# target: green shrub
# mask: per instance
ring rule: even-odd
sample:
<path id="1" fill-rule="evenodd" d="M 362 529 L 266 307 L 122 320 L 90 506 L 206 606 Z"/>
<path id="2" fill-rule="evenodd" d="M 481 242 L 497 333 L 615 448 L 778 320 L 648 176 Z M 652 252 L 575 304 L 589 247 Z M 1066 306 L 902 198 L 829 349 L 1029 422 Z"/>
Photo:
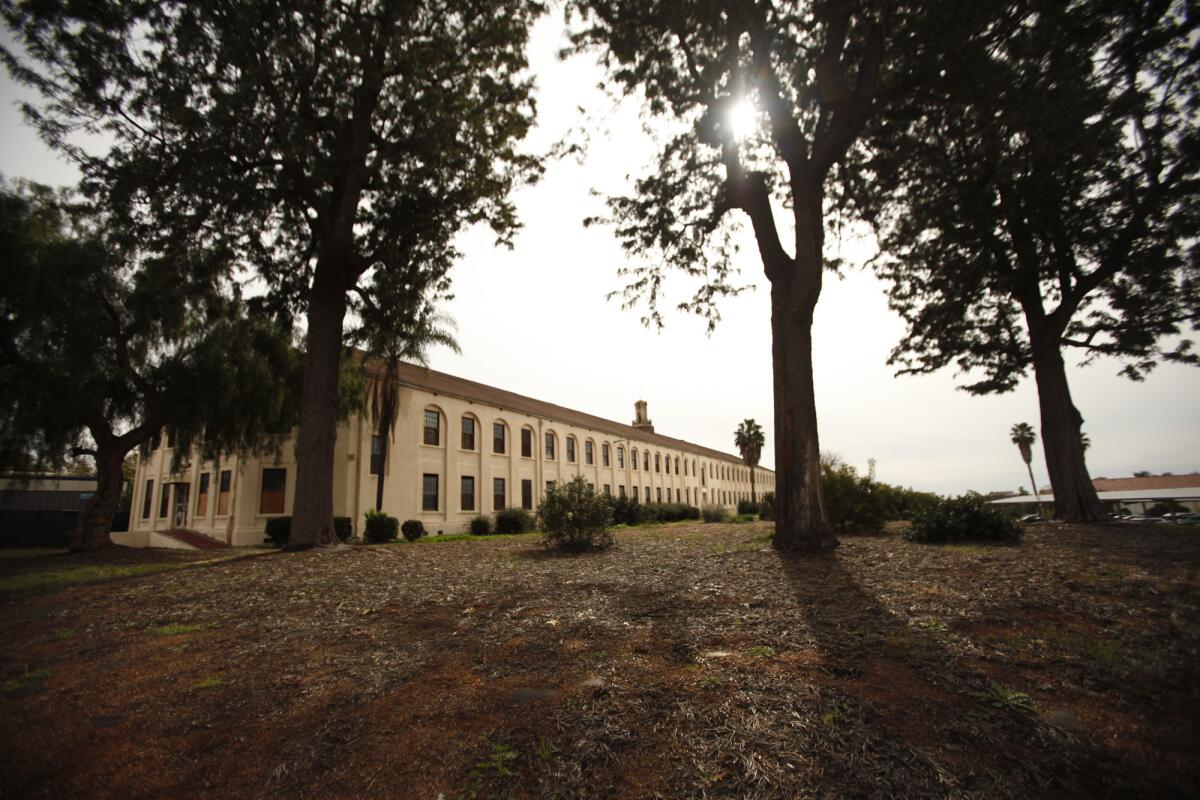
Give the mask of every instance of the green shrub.
<path id="1" fill-rule="evenodd" d="M 737 504 L 737 513 L 739 516 L 746 515 L 753 515 L 757 516 L 760 512 L 759 503 L 749 500 L 740 500 Z"/>
<path id="2" fill-rule="evenodd" d="M 481 536 L 490 534 L 492 527 L 490 516 L 482 515 L 478 515 L 471 519 L 469 525 L 469 532 L 473 535 Z"/>
<path id="3" fill-rule="evenodd" d="M 289 516 L 267 518 L 265 526 L 265 534 L 268 540 L 273 544 L 279 546 L 286 546 L 290 533 L 291 517 Z"/>
<path id="4" fill-rule="evenodd" d="M 561 482 L 548 489 L 538 510 L 538 518 L 545 542 L 563 549 L 574 550 L 609 547 L 614 541 L 610 528 L 612 520 L 612 507 L 608 498 L 597 494 L 588 487 L 582 476 L 577 476 L 569 482 Z"/>
<path id="5" fill-rule="evenodd" d="M 982 496 L 976 493 L 969 493 L 960 497 L 941 500 L 937 503 L 922 506 L 914 514 L 912 525 L 904 536 L 910 540 L 925 543 L 937 544 L 969 541 L 1019 542 L 1023 530 L 1011 517 L 986 502 Z"/>
<path id="6" fill-rule="evenodd" d="M 822 488 L 827 514 L 834 529 L 839 532 L 875 532 L 882 529 L 885 519 L 883 496 L 879 484 L 868 477 L 860 477 L 851 465 L 822 463 Z"/>
<path id="7" fill-rule="evenodd" d="M 397 539 L 398 527 L 399 523 L 397 519 L 386 514 L 386 512 L 372 510 L 366 511 L 365 516 L 364 540 L 369 543 L 380 543 L 393 541 Z"/>
<path id="8" fill-rule="evenodd" d="M 415 541 L 425 535 L 426 531 L 423 525 L 419 520 L 408 519 L 399 527 L 406 540 L 411 541 Z"/>
<path id="9" fill-rule="evenodd" d="M 628 496 L 607 497 L 612 510 L 613 523 L 634 526 L 640 524 L 643 520 L 641 505 L 635 499 Z"/>
<path id="10" fill-rule="evenodd" d="M 740 524 L 757 521 L 758 517 L 754 514 L 736 514 L 732 520 L 735 523 Z"/>
<path id="11" fill-rule="evenodd" d="M 286 546 L 290 535 L 291 517 L 287 516 L 270 517 L 266 522 L 266 536 L 271 543 L 280 546 Z M 334 517 L 333 521 L 335 534 L 340 541 L 344 542 L 349 541 L 353 534 L 353 526 L 350 517 Z"/>
<path id="12" fill-rule="evenodd" d="M 714 505 L 707 505 L 702 510 L 702 517 L 705 523 L 718 523 L 726 521 L 727 517 L 727 513 L 722 506 Z"/>
<path id="13" fill-rule="evenodd" d="M 516 534 L 525 533 L 533 530 L 535 526 L 535 520 L 531 513 L 521 508 L 507 508 L 495 513 L 495 532 L 499 534 Z"/>
<path id="14" fill-rule="evenodd" d="M 775 494 L 772 492 L 767 492 L 761 498 L 759 504 L 759 518 L 763 520 L 775 520 Z"/>

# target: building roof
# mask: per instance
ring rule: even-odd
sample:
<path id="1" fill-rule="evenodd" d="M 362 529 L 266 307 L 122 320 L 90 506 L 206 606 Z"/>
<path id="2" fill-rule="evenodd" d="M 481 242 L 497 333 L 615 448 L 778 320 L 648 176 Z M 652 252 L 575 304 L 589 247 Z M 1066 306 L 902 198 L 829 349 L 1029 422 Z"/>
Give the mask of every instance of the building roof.
<path id="1" fill-rule="evenodd" d="M 417 365 L 401 363 L 397 374 L 401 384 L 435 393 L 496 406 L 534 416 L 544 417 L 558 422 L 609 433 L 621 438 L 647 442 L 738 465 L 745 466 L 740 457 L 682 440 L 635 428 L 631 426 L 444 373 Z M 758 467 L 767 472 L 772 471 Z"/>
<path id="2" fill-rule="evenodd" d="M 1188 488 L 1097 491 L 1097 497 L 1102 501 L 1199 500 L 1200 500 L 1200 487 L 1194 486 Z M 1039 499 L 1031 495 L 1021 495 L 989 501 L 993 504 L 1030 504 L 1037 503 Z M 1054 500 L 1053 494 L 1048 492 L 1041 492 L 1039 501 L 1051 504 Z"/>
<path id="3" fill-rule="evenodd" d="M 1092 480 L 1097 492 L 1108 491 L 1138 491 L 1168 489 L 1193 489 L 1200 493 L 1200 474 L 1188 475 L 1161 475 L 1144 477 L 1106 478 L 1098 478 Z"/>

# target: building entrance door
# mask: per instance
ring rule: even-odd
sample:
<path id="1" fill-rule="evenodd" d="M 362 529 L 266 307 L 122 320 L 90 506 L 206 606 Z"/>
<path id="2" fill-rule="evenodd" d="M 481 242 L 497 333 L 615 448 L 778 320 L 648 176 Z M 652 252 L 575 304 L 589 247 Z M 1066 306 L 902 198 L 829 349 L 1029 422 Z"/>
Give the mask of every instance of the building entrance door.
<path id="1" fill-rule="evenodd" d="M 190 486 L 188 483 L 175 483 L 175 500 L 174 527 L 181 528 L 186 526 L 187 520 Z"/>

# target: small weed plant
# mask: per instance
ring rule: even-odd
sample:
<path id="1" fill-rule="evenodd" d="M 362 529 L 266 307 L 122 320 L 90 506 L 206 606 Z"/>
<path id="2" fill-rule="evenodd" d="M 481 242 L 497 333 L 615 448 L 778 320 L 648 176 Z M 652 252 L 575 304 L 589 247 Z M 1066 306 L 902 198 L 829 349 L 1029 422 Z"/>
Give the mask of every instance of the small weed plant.
<path id="1" fill-rule="evenodd" d="M 993 681 L 986 690 L 974 693 L 976 696 L 988 702 L 995 708 L 1019 712 L 1032 712 L 1034 703 L 1028 694 L 1014 690 L 1008 689 Z"/>

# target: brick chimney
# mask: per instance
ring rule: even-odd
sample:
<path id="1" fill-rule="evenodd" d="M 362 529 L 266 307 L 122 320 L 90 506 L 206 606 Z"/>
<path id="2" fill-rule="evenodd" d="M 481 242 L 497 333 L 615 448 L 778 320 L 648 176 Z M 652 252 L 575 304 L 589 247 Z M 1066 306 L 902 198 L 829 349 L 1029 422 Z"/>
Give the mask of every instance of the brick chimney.
<path id="1" fill-rule="evenodd" d="M 641 430 L 650 433 L 654 433 L 654 427 L 652 422 L 648 419 L 647 406 L 647 402 L 643 400 L 639 400 L 635 402 L 635 418 L 632 424 L 635 429 Z"/>

